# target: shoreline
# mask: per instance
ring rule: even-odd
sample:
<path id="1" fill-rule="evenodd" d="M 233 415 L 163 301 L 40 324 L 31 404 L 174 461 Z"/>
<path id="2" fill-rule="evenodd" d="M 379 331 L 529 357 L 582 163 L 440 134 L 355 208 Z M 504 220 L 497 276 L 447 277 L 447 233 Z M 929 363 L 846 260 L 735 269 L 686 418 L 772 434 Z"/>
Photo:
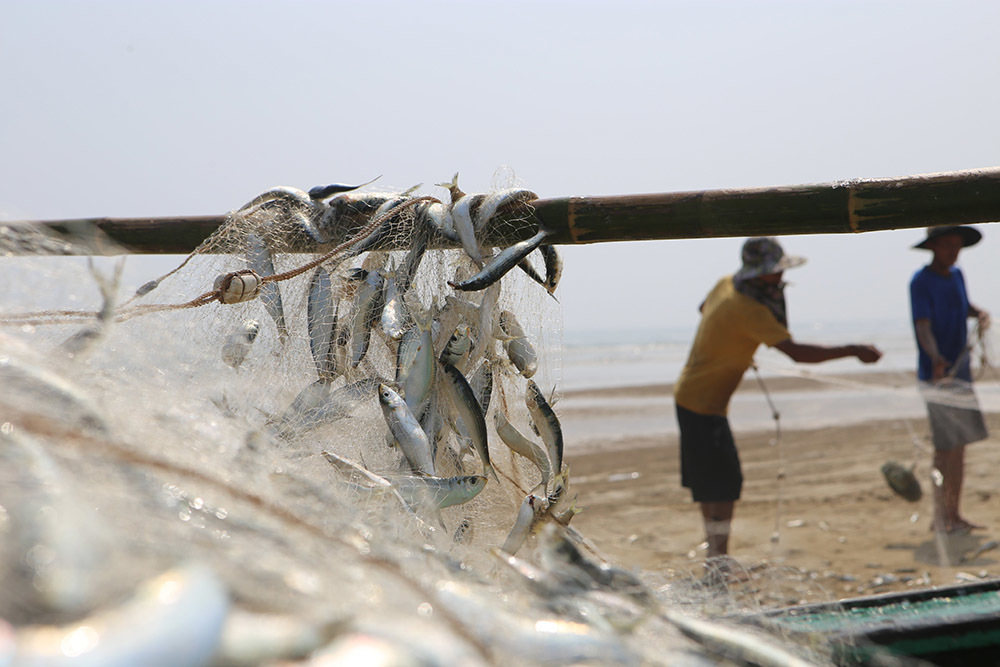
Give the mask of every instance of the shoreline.
<path id="1" fill-rule="evenodd" d="M 1000 538 L 1000 514 L 992 472 L 1000 462 L 1000 435 L 968 446 L 962 512 L 988 528 L 965 535 L 939 536 L 929 530 L 932 512 L 929 440 L 926 418 L 887 418 L 827 427 L 786 429 L 775 447 L 775 429 L 734 429 L 745 477 L 742 497 L 736 507 L 729 553 L 741 564 L 764 574 L 752 578 L 756 596 L 780 596 L 782 604 L 828 601 L 871 594 L 953 584 L 1000 575 L 1000 550 L 975 551 Z M 680 483 L 677 436 L 625 432 L 604 446 L 591 442 L 567 450 L 572 486 L 582 510 L 573 520 L 575 526 L 612 560 L 664 586 L 687 586 L 703 574 L 703 527 L 699 509 Z M 918 502 L 907 502 L 892 491 L 881 474 L 881 464 L 890 460 L 913 466 L 925 494 Z M 985 412 L 991 434 L 1000 434 L 1000 412 Z"/>

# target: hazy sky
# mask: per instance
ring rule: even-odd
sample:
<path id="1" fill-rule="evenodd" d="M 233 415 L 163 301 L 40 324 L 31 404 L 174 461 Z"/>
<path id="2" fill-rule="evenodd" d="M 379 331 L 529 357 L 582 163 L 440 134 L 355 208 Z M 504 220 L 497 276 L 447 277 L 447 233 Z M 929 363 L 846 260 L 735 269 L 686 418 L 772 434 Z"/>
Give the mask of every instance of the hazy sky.
<path id="1" fill-rule="evenodd" d="M 432 184 L 459 172 L 465 191 L 488 190 L 498 169 L 508 169 L 542 197 L 638 193 L 810 183 L 1000 166 L 1000 39 L 1000 2 L 712 2 L 546 1 L 532 2 L 170 2 L 5 0 L 0 15 L 0 61 L 4 62 L 0 112 L 0 219 L 217 214 L 232 210 L 269 186 L 365 181 L 381 173 L 380 188 Z M 738 269 L 741 238 L 609 244 L 562 248 L 566 265 L 560 293 L 566 330 L 688 327 L 697 321 L 696 307 L 718 276 Z M 906 282 L 928 255 L 908 248 L 924 236 L 920 229 L 855 235 L 798 236 L 782 239 L 787 250 L 810 261 L 790 275 L 789 305 L 793 335 L 806 341 L 815 322 L 908 317 Z M 985 241 L 961 256 L 973 301 L 1000 315 L 1000 226 L 984 225 Z"/>

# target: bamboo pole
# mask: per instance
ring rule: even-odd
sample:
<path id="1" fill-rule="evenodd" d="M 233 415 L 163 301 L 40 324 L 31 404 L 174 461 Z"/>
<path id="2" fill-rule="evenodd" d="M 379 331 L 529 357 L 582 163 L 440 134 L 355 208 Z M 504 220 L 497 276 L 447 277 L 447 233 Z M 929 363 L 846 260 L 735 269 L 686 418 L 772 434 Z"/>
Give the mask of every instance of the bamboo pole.
<path id="1" fill-rule="evenodd" d="M 1000 167 L 890 178 L 855 180 L 821 184 L 632 195 L 567 197 L 534 200 L 529 214 L 522 210 L 499 215 L 498 223 L 483 232 L 483 244 L 502 246 L 533 235 L 540 225 L 551 232 L 550 244 L 583 244 L 622 241 L 802 234 L 851 233 L 952 224 L 967 224 L 1000 221 Z M 23 224 L 41 227 L 59 237 L 91 240 L 85 244 L 91 254 L 184 254 L 193 250 L 226 220 L 226 215 L 150 218 L 100 218 L 0 223 L 0 239 L 5 226 L 11 229 Z M 338 231 L 344 238 L 334 238 L 329 245 L 344 241 L 359 223 L 353 220 Z M 298 246 L 299 251 L 320 252 L 328 246 Z M 95 242 L 95 227 L 113 243 Z"/>

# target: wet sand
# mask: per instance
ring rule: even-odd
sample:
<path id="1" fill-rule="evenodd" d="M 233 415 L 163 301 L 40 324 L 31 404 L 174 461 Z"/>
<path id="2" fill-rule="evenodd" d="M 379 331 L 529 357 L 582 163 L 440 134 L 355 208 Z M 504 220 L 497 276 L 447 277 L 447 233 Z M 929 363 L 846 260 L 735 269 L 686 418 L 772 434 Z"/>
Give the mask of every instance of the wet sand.
<path id="1" fill-rule="evenodd" d="M 962 508 L 964 516 L 988 528 L 937 540 L 931 529 L 931 452 L 914 446 L 914 439 L 929 448 L 926 418 L 909 416 L 817 429 L 785 430 L 776 445 L 774 428 L 747 432 L 733 424 L 745 476 L 743 496 L 736 509 L 729 553 L 741 564 L 764 574 L 756 576 L 756 594 L 783 603 L 828 600 L 957 583 L 1000 576 L 1000 549 L 990 549 L 972 557 L 974 550 L 1000 538 L 1000 496 L 995 472 L 1000 464 L 1000 414 L 986 414 L 992 437 L 968 446 Z M 652 580 L 666 584 L 689 581 L 704 574 L 703 527 L 697 505 L 680 485 L 678 444 L 676 433 L 621 434 L 616 438 L 567 443 L 567 458 L 581 511 L 572 523 L 608 557 L 627 567 L 641 568 Z M 908 465 L 914 463 L 924 492 L 921 500 L 910 503 L 890 490 L 879 468 L 889 459 Z M 661 397 L 669 411 L 664 419 L 674 420 L 668 385 L 588 392 L 588 398 Z M 597 418 L 572 407 L 579 395 L 569 395 L 562 418 L 571 431 L 585 429 L 585 420 Z M 785 377 L 780 388 L 770 381 L 771 390 L 816 391 L 816 401 L 822 401 L 822 385 Z M 852 375 L 852 381 L 879 383 L 898 380 L 899 375 Z M 746 381 L 744 391 L 756 391 Z M 794 592 L 784 592 L 794 582 Z"/>

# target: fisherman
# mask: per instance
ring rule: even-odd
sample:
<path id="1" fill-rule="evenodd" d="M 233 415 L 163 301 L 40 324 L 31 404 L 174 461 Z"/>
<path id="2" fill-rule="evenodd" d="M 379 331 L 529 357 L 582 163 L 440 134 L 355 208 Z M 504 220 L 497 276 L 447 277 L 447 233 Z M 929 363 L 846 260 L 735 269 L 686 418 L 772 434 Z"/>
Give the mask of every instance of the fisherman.
<path id="1" fill-rule="evenodd" d="M 932 262 L 916 272 L 910 282 L 911 315 L 918 348 L 918 378 L 926 404 L 934 449 L 934 465 L 941 475 L 941 483 L 934 485 L 935 512 L 932 529 L 947 533 L 965 533 L 983 527 L 961 517 L 959 508 L 964 472 L 964 445 L 987 438 L 988 432 L 972 387 L 967 326 L 967 318 L 976 318 L 980 335 L 990 326 L 989 313 L 969 303 L 963 272 L 955 265 L 961 249 L 977 244 L 982 236 L 977 229 L 966 226 L 940 226 L 928 228 L 927 237 L 913 248 L 930 250 L 933 254 Z"/>
<path id="2" fill-rule="evenodd" d="M 770 237 L 757 237 L 746 240 L 742 248 L 742 265 L 736 274 L 720 279 L 700 306 L 701 320 L 687 361 L 675 386 L 674 395 L 680 434 L 681 484 L 690 489 L 694 501 L 699 503 L 706 531 L 708 564 L 714 572 L 729 573 L 728 542 L 735 503 L 740 497 L 743 479 L 740 462 L 727 416 L 729 402 L 760 343 L 779 349 L 796 362 L 815 363 L 847 357 L 856 357 L 864 363 L 874 363 L 882 353 L 872 345 L 821 346 L 793 341 L 787 327 L 783 271 L 804 264 L 804 258 L 785 255 L 777 240 Z"/>

